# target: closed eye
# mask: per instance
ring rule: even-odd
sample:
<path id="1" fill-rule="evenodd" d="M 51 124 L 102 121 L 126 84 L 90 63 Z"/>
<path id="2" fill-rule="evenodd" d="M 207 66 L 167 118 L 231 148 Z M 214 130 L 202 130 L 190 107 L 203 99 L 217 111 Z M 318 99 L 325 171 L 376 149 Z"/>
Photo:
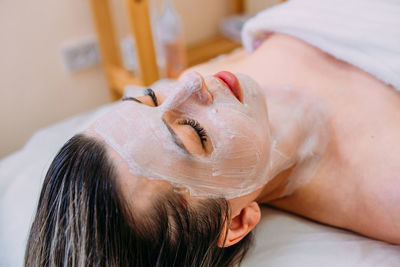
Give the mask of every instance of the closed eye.
<path id="1" fill-rule="evenodd" d="M 182 119 L 184 120 L 177 122 L 181 125 L 188 125 L 192 127 L 194 129 L 198 136 L 200 141 L 203 148 L 204 150 L 205 146 L 205 142 L 207 141 L 207 133 L 205 130 L 196 120 L 192 119 Z"/>

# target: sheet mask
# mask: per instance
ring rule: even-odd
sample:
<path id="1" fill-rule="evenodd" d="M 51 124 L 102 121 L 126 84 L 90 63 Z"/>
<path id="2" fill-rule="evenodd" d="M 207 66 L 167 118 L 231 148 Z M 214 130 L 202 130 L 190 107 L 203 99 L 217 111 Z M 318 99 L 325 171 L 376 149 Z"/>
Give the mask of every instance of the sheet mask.
<path id="1" fill-rule="evenodd" d="M 196 74 L 190 73 L 183 77 L 179 83 L 162 86 L 152 90 L 164 93 L 166 97 L 165 101 L 157 107 L 152 107 L 132 101 L 125 101 L 120 103 L 117 108 L 95 122 L 91 128 L 127 162 L 131 173 L 139 177 L 145 177 L 152 180 L 164 180 L 170 182 L 174 187 L 186 187 L 191 196 L 204 197 L 224 197 L 228 199 L 242 196 L 252 192 L 266 184 L 270 178 L 267 174 L 270 168 L 269 159 L 271 149 L 267 110 L 263 91 L 253 80 L 244 75 L 237 75 L 243 91 L 243 103 L 239 102 L 228 89 L 214 77 L 208 77 L 205 81 L 213 97 L 213 102 L 206 105 L 202 103 L 200 91 L 204 85 L 202 79 Z M 165 123 L 164 116 L 168 112 L 172 112 L 183 118 L 192 118 L 199 122 L 207 132 L 208 140 L 212 143 L 213 151 L 205 156 L 187 153 L 174 142 L 170 131 Z"/>

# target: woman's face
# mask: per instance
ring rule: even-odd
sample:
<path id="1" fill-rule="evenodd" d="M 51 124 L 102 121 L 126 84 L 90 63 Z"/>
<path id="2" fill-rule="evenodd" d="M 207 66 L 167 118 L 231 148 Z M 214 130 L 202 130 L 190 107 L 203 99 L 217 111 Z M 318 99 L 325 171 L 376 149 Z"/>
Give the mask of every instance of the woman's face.
<path id="1" fill-rule="evenodd" d="M 179 82 L 159 85 L 130 97 L 118 104 L 116 108 L 95 122 L 91 127 L 129 166 L 129 171 L 137 177 L 145 177 L 151 180 L 160 180 L 167 181 L 176 187 L 187 189 L 192 196 L 213 197 L 225 197 L 229 199 L 247 194 L 259 188 L 266 183 L 270 150 L 270 138 L 266 103 L 263 91 L 252 79 L 244 75 L 222 72 L 208 78 L 192 72 L 182 76 Z"/>

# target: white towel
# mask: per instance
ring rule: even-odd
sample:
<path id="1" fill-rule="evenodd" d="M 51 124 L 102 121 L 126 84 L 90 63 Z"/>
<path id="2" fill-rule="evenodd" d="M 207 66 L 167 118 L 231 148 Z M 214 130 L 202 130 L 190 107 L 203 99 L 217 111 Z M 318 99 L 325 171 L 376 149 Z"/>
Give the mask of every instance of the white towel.
<path id="1" fill-rule="evenodd" d="M 290 0 L 259 13 L 245 24 L 242 33 L 243 46 L 251 53 L 254 49 L 255 42 L 267 33 L 276 32 L 291 35 L 304 41 L 339 59 L 349 63 L 373 75 L 384 82 L 400 90 L 400 0 Z"/>

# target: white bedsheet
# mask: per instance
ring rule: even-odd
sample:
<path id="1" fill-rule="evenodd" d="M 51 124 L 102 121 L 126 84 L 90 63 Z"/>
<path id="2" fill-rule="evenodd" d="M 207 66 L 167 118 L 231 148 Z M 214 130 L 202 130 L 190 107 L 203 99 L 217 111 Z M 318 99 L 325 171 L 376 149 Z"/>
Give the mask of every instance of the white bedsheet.
<path id="1" fill-rule="evenodd" d="M 381 242 L 368 239 L 349 232 L 322 225 L 279 211 L 264 207 L 262 220 L 256 229 L 256 242 L 250 253 L 245 260 L 242 266 L 282 266 L 286 267 L 297 266 L 339 266 L 343 267 L 350 266 L 400 266 L 400 247 Z M 22 266 L 26 239 L 36 205 L 41 186 L 41 182 L 52 159 L 58 150 L 66 140 L 86 127 L 95 117 L 104 112 L 113 105 L 109 105 L 100 108 L 91 113 L 80 115 L 37 132 L 21 150 L 0 161 L 0 266 Z"/>

